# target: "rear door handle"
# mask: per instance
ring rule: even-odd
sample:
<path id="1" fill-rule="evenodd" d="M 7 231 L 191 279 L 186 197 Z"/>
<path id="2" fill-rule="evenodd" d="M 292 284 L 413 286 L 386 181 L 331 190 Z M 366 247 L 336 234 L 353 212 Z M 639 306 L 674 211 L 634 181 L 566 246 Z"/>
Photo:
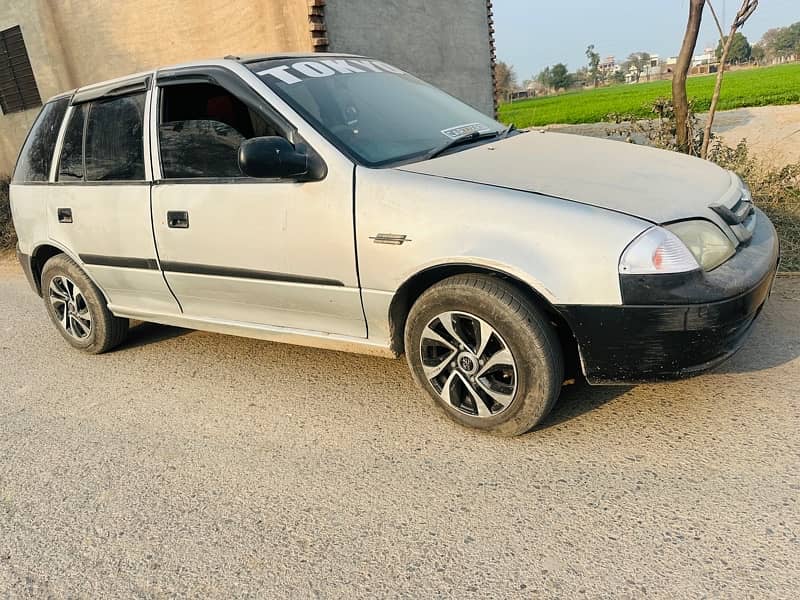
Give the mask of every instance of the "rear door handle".
<path id="1" fill-rule="evenodd" d="M 58 208 L 57 213 L 58 223 L 72 223 L 73 221 L 72 212 L 71 208 Z"/>
<path id="2" fill-rule="evenodd" d="M 189 217 L 187 211 L 167 211 L 167 224 L 169 228 L 180 228 L 184 229 L 189 228 Z"/>

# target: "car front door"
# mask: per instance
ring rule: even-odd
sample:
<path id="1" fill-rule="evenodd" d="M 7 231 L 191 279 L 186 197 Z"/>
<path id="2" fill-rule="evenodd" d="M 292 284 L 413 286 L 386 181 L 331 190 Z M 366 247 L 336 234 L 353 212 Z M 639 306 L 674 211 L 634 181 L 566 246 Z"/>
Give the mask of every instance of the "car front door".
<path id="1" fill-rule="evenodd" d="M 354 244 L 352 164 L 343 169 L 342 157 L 334 157 L 323 180 L 312 182 L 254 179 L 242 175 L 237 165 L 238 147 L 242 140 L 264 136 L 283 136 L 293 143 L 301 142 L 298 132 L 284 120 L 248 82 L 224 67 L 191 68 L 159 74 L 153 104 L 152 134 L 155 183 L 152 196 L 154 234 L 164 276 L 187 317 L 208 321 L 270 326 L 366 338 L 366 327 L 360 296 Z"/>

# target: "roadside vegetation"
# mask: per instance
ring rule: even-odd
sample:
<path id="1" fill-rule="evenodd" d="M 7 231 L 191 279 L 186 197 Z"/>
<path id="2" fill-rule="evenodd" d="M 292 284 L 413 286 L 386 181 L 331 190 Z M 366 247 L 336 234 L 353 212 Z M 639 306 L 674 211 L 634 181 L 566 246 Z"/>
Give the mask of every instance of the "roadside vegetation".
<path id="1" fill-rule="evenodd" d="M 751 155 L 746 140 L 742 140 L 736 147 L 725 146 L 717 138 L 711 145 L 709 159 L 723 167 L 737 172 L 749 184 L 756 205 L 768 215 L 777 229 L 781 243 L 782 262 L 781 271 L 800 272 L 800 163 L 791 164 L 780 168 L 773 167 Z"/>
<path id="2" fill-rule="evenodd" d="M 749 184 L 755 204 L 768 215 L 775 226 L 781 241 L 782 261 L 781 270 L 785 272 L 800 272 L 800 163 L 787 164 L 781 167 L 752 154 L 746 139 L 742 140 L 734 147 L 728 146 L 719 138 L 712 135 L 707 159 L 740 175 Z M 608 136 L 632 143 L 638 139 L 646 145 L 670 151 L 679 151 L 677 136 L 677 122 L 671 100 L 659 97 L 649 108 L 649 119 L 641 120 L 635 116 L 622 114 L 611 114 L 607 118 L 617 125 L 607 132 Z M 690 103 L 688 118 L 689 145 L 688 154 L 696 156 L 700 154 L 705 134 L 704 130 Z"/>
<path id="3" fill-rule="evenodd" d="M 518 128 L 556 124 L 594 123 L 604 121 L 609 114 L 618 113 L 630 114 L 638 118 L 652 118 L 652 105 L 658 98 L 671 96 L 671 81 L 659 81 L 655 82 L 613 86 L 530 99 L 501 105 L 499 109 L 499 119 L 506 123 L 514 123 Z M 717 110 L 728 110 L 736 108 L 800 103 L 800 64 L 783 65 L 730 72 L 726 74 L 722 96 Z M 687 82 L 688 97 L 694 100 L 693 107 L 696 112 L 706 112 L 710 108 L 716 81 L 716 75 L 689 78 Z"/>
<path id="4" fill-rule="evenodd" d="M 14 229 L 11 217 L 9 198 L 9 177 L 0 176 L 0 251 L 2 251 L 14 248 L 16 241 L 16 233 Z"/>

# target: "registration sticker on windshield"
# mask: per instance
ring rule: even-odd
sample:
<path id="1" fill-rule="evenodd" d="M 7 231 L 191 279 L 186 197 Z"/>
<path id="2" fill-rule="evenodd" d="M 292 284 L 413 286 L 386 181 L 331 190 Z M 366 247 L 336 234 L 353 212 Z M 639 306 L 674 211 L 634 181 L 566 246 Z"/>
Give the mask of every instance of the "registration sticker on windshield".
<path id="1" fill-rule="evenodd" d="M 442 134 L 452 139 L 457 139 L 473 133 L 482 133 L 491 131 L 492 129 L 481 123 L 471 123 L 452 127 L 447 129 L 441 130 Z"/>

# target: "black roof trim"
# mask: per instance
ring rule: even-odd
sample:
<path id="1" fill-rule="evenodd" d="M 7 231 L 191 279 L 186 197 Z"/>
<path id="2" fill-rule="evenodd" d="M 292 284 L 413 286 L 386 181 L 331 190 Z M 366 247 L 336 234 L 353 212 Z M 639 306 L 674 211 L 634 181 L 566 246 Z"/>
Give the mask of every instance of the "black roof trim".
<path id="1" fill-rule="evenodd" d="M 245 65 L 262 62 L 275 61 L 306 58 L 316 60 L 323 60 L 326 58 L 346 58 L 369 59 L 366 56 L 346 53 L 287 53 L 283 54 L 277 54 L 258 56 L 247 56 L 243 57 L 227 56 L 225 58 L 237 61 L 241 64 Z"/>

